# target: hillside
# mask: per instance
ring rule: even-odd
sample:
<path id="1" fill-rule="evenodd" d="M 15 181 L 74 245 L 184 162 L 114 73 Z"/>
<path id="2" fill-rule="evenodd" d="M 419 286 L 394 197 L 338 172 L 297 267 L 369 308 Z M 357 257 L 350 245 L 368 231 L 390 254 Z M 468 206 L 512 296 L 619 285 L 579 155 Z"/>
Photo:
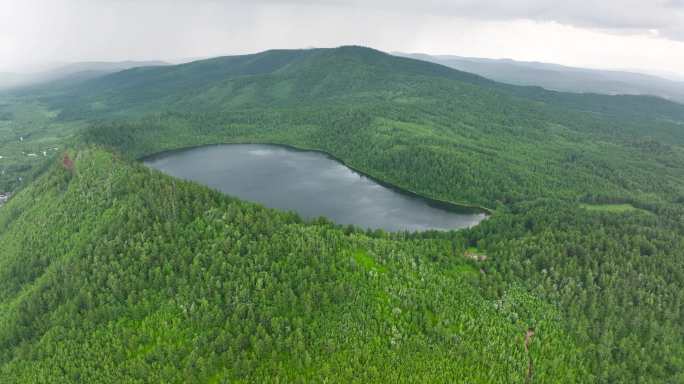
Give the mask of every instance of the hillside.
<path id="1" fill-rule="evenodd" d="M 604 94 L 613 95 L 648 95 L 657 96 L 684 104 L 684 82 L 671 80 L 651 75 L 631 72 L 578 68 L 546 63 L 515 61 L 508 59 L 491 59 L 463 57 L 446 55 L 406 54 L 397 52 L 397 55 L 438 63 L 459 70 L 479 75 L 495 81 L 524 86 L 539 86 L 547 89 L 567 92 Z"/>
<path id="2" fill-rule="evenodd" d="M 538 87 L 521 87 L 497 83 L 478 76 L 423 61 L 393 56 L 368 48 L 351 46 L 332 49 L 276 50 L 250 55 L 222 57 L 173 66 L 136 68 L 91 80 L 48 98 L 49 102 L 63 111 L 63 116 L 70 118 L 128 117 L 166 110 L 193 112 L 215 112 L 261 106 L 275 107 L 330 104 L 380 102 L 413 104 L 417 101 L 437 102 L 455 98 L 486 102 L 483 98 L 497 98 L 498 103 L 512 104 L 521 101 L 535 103 L 523 107 L 552 115 L 589 112 L 600 117 L 606 116 L 630 126 L 634 124 L 633 120 L 655 120 L 681 122 L 684 118 L 684 106 L 651 97 L 627 96 L 581 95 L 548 91 Z M 565 120 L 586 119 L 580 115 L 569 115 Z"/>
<path id="3" fill-rule="evenodd" d="M 53 164 L 49 171 L 0 210 L 0 352 L 0 375 L 5 383 L 46 382 L 231 382 L 236 379 L 258 383 L 275 375 L 287 381 L 312 379 L 336 382 L 409 381 L 525 382 L 529 361 L 534 361 L 534 377 L 543 381 L 572 381 L 586 376 L 577 350 L 559 326 L 556 310 L 516 288 L 494 303 L 481 297 L 473 284 L 479 274 L 477 265 L 463 257 L 464 244 L 458 241 L 381 236 L 373 238 L 359 232 L 346 233 L 327 224 L 304 224 L 296 217 L 227 198 L 198 185 L 177 181 L 99 150 L 85 149 L 72 154 L 74 165 Z M 526 330 L 535 329 L 527 354 L 524 343 Z"/>
<path id="4" fill-rule="evenodd" d="M 69 146 L 79 148 L 74 176 L 54 164 L 49 174 L 21 191 L 0 211 L 0 240 L 13 245 L 0 250 L 0 270 L 9 282 L 0 297 L 7 307 L 4 336 L 11 345 L 3 368 L 12 378 L 60 365 L 55 356 L 82 356 L 91 362 L 85 347 L 110 351 L 117 360 L 105 366 L 88 365 L 87 371 L 126 375 L 168 372 L 152 381 L 181 381 L 188 377 L 262 378 L 270 373 L 279 377 L 334 378 L 347 382 L 360 369 L 363 381 L 382 381 L 405 376 L 432 381 L 508 382 L 524 378 L 526 360 L 518 354 L 530 319 L 551 318 L 558 328 L 537 332 L 563 342 L 533 359 L 539 382 L 679 382 L 684 375 L 684 106 L 653 97 L 572 94 L 503 84 L 432 63 L 396 57 L 360 46 L 333 49 L 279 50 L 243 56 L 217 58 L 174 66 L 132 69 L 85 82 L 80 86 L 39 92 L 1 107 L 13 116 L 6 124 L 15 132 L 36 122 L 13 119 L 27 100 L 51 111 L 40 126 L 70 128 Z M 446 233 L 396 234 L 346 232 L 323 223 L 304 224 L 290 215 L 262 209 L 150 172 L 133 163 L 135 159 L 167 149 L 226 142 L 278 143 L 325 151 L 375 178 L 425 196 L 491 208 L 495 214 L 472 230 Z M 52 268 L 80 271 L 54 275 L 69 280 L 70 291 L 55 299 L 43 291 L 40 301 L 21 304 L 35 286 L 51 278 Z M 270 332 L 263 310 L 302 332 L 283 344 Z M 430 328 L 437 323 L 441 329 L 465 331 L 474 339 L 457 347 Z M 56 306 L 43 305 L 73 297 L 78 290 L 99 292 L 103 299 Z M 411 339 L 399 352 L 373 335 L 395 335 L 392 326 Z M 182 322 L 184 308 L 193 303 L 204 311 L 199 322 Z M 482 264 L 464 263 L 462 254 L 469 247 L 489 256 Z M 387 297 L 374 289 L 390 289 L 406 307 L 384 306 Z M 225 329 L 231 332 L 227 350 L 210 343 Z M 74 316 L 83 308 L 85 328 L 60 320 Z M 450 310 L 455 317 L 447 325 L 431 314 Z M 259 335 L 268 334 L 270 348 L 240 334 Z M 330 297 L 335 280 L 344 283 L 343 296 Z M 181 355 L 190 357 L 170 368 L 161 365 Z M 514 297 L 513 313 L 486 312 L 493 308 L 507 308 Z M 236 280 L 231 297 L 222 295 L 226 282 Z M 180 291 L 183 307 L 165 306 Z M 263 287 L 270 278 L 274 289 L 264 292 L 244 287 Z M 172 338 L 156 331 L 171 323 Z M 377 320 L 399 316 L 402 326 Z M 50 232 L 54 237 L 32 237 L 32 233 Z M 298 291 L 291 282 L 311 283 Z M 238 250 L 246 259 L 228 257 Z M 301 309 L 316 308 L 302 317 Z"/>
<path id="5" fill-rule="evenodd" d="M 64 95 L 64 100 L 57 98 L 58 106 L 65 108 L 65 116 L 81 112 L 86 116 L 141 114 L 154 110 L 216 111 L 267 104 L 272 107 L 300 104 L 304 102 L 320 102 L 331 101 L 337 98 L 386 96 L 405 91 L 412 85 L 406 81 L 444 77 L 469 83 L 488 82 L 483 78 L 414 60 L 403 60 L 371 49 L 360 47 L 342 47 L 337 49 L 283 50 L 273 50 L 251 55 L 222 57 L 173 66 L 132 69 L 90 81 Z"/>

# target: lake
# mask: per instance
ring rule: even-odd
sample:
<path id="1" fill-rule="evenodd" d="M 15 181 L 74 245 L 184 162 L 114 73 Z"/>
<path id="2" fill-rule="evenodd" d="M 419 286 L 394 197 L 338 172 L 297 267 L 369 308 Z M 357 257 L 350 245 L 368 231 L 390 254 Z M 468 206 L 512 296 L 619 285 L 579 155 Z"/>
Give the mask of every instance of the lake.
<path id="1" fill-rule="evenodd" d="M 228 144 L 192 148 L 161 153 L 143 160 L 146 165 L 172 176 L 197 182 L 244 200 L 256 202 L 268 207 L 294 211 L 304 218 L 326 217 L 336 223 L 389 231 L 402 231 L 447 230 L 471 227 L 486 218 L 486 214 L 436 202 L 380 184 L 372 179 L 352 170 L 336 160 L 320 152 L 298 150 L 283 146 L 254 144 Z"/>

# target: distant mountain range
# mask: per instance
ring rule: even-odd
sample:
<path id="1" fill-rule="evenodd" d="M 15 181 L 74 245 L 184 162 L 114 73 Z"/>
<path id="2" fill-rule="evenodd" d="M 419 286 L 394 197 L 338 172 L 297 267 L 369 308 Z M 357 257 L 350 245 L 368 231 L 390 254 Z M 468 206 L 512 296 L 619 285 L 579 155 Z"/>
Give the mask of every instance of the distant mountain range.
<path id="1" fill-rule="evenodd" d="M 578 68 L 546 63 L 517 61 L 509 59 L 493 59 L 475 58 L 446 55 L 438 55 L 394 53 L 396 55 L 428 61 L 444 65 L 459 70 L 476 74 L 497 81 L 517 85 L 538 86 L 551 90 L 580 93 L 594 93 L 614 95 L 620 94 L 629 95 L 652 95 L 679 102 L 684 104 L 684 82 L 675 81 L 656 76 L 634 72 Z"/>
<path id="2" fill-rule="evenodd" d="M 61 65 L 48 70 L 32 73 L 0 73 L 0 90 L 57 82 L 80 82 L 131 68 L 147 66 L 156 66 L 169 65 L 161 61 L 122 61 L 120 62 L 80 62 Z"/>
<path id="3" fill-rule="evenodd" d="M 680 103 L 684 103 L 684 81 L 678 81 L 650 74 L 626 71 L 605 70 L 571 67 L 548 63 L 517 61 L 509 59 L 492 59 L 465 57 L 450 55 L 431 55 L 419 53 L 403 53 L 395 52 L 394 55 L 436 63 L 465 72 L 476 74 L 495 81 L 516 85 L 537 86 L 550 90 L 578 93 L 592 93 L 612 95 L 649 95 L 663 98 Z M 120 62 L 80 62 L 63 65 L 44 71 L 32 73 L 18 73 L 0 72 L 0 91 L 22 87 L 40 85 L 53 85 L 58 88 L 68 84 L 72 85 L 121 71 L 138 67 L 167 66 L 172 64 L 164 61 L 122 61 Z M 184 63 L 195 60 L 188 59 L 180 62 Z"/>

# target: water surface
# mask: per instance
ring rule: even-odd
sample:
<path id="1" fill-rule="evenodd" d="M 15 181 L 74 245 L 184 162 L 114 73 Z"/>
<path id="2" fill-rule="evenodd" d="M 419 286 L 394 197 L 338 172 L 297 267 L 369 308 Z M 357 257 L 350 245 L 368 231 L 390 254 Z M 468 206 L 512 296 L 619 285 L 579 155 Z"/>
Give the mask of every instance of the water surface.
<path id="1" fill-rule="evenodd" d="M 198 182 L 244 200 L 260 203 L 268 207 L 294 211 L 306 219 L 324 216 L 339 224 L 352 224 L 363 228 L 382 229 L 389 231 L 409 230 L 414 231 L 433 229 L 442 230 L 456 229 L 474 226 L 486 217 L 483 213 L 475 213 L 455 207 L 450 207 L 382 185 L 371 179 L 354 171 L 337 161 L 319 152 L 302 151 L 276 145 L 232 144 L 192 148 L 163 153 L 144 160 L 145 164 L 173 176 Z"/>

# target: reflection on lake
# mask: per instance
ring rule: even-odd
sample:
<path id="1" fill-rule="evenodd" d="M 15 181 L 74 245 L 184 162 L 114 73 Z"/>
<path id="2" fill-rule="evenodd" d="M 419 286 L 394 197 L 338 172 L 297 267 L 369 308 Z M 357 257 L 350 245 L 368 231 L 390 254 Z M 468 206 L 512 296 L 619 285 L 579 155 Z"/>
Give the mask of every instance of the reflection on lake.
<path id="1" fill-rule="evenodd" d="M 163 153 L 145 160 L 145 164 L 173 176 L 198 182 L 242 199 L 260 203 L 268 207 L 294 211 L 306 218 L 324 216 L 339 224 L 352 224 L 363 228 L 382 229 L 389 231 L 409 230 L 414 231 L 433 229 L 442 230 L 463 228 L 475 225 L 486 217 L 483 213 L 459 212 L 419 197 L 404 193 L 382 185 L 352 170 L 335 160 L 319 152 L 302 151 L 274 145 L 241 144 L 199 147 Z"/>

